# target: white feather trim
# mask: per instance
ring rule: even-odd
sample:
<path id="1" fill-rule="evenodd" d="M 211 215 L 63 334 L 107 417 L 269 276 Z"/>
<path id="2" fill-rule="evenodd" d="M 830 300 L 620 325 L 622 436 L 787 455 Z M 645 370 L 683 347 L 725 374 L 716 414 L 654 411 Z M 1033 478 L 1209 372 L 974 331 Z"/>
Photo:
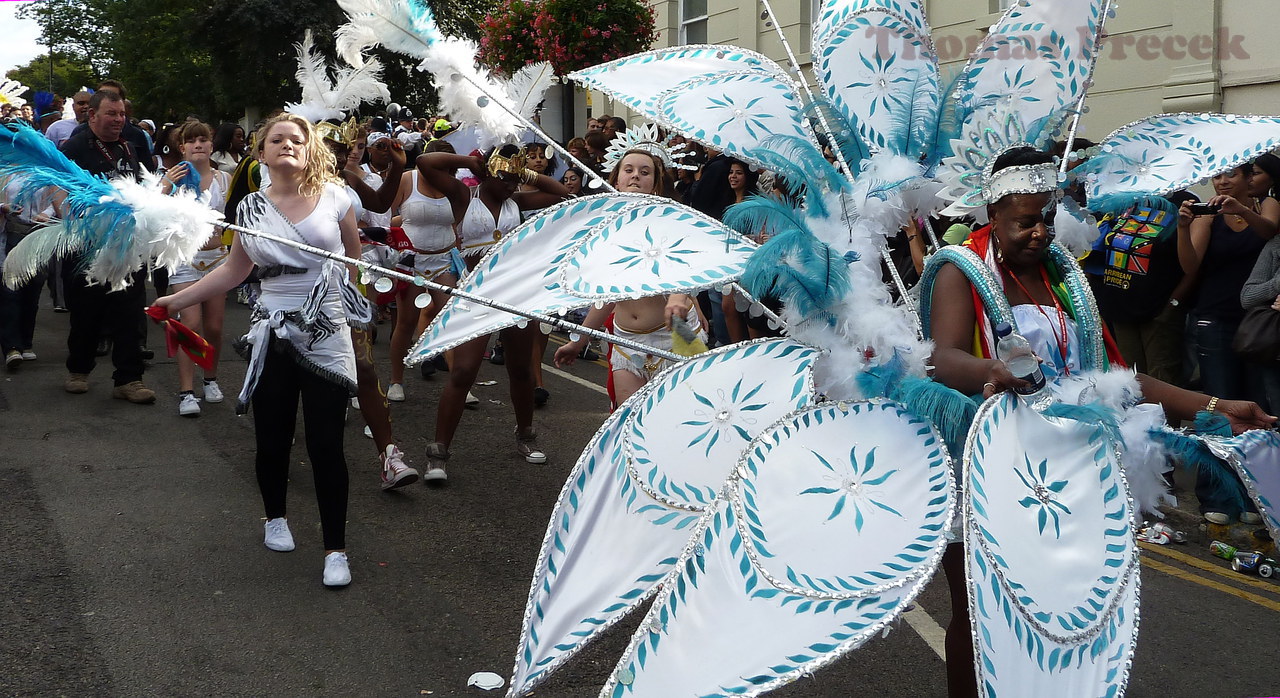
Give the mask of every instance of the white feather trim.
<path id="1" fill-rule="evenodd" d="M 353 66 L 359 67 L 364 64 L 363 52 L 374 45 L 380 45 L 393 51 L 421 59 L 427 58 L 431 46 L 445 38 L 439 29 L 429 8 L 409 0 L 338 0 L 339 7 L 348 15 L 349 23 L 340 27 L 335 33 L 337 47 L 344 60 Z"/>
<path id="2" fill-rule="evenodd" d="M 160 192 L 158 175 L 147 174 L 140 184 L 127 177 L 111 181 L 117 200 L 129 206 L 134 212 L 133 220 L 134 228 L 126 249 L 108 254 L 98 253 L 85 272 L 89 283 L 108 283 L 114 291 L 128 286 L 131 273 L 152 258 L 157 264 L 171 268 L 191 261 L 214 232 L 214 224 L 223 218 L 222 214 L 212 209 L 192 192 L 183 190 L 170 197 Z"/>
<path id="3" fill-rule="evenodd" d="M 487 148 L 498 144 L 516 142 L 523 131 L 525 124 L 512 116 L 519 112 L 503 86 L 497 83 L 487 69 L 477 66 L 475 59 L 477 47 L 470 39 L 447 38 L 433 44 L 429 53 L 419 66 L 432 74 L 438 90 L 441 111 L 449 115 L 451 119 L 466 124 L 475 124 L 481 129 L 481 148 Z"/>
<path id="4" fill-rule="evenodd" d="M 386 86 L 379 80 L 383 65 L 376 59 L 367 59 L 359 68 L 345 67 L 337 69 L 336 79 L 331 80 L 329 68 L 326 64 L 323 55 L 316 51 L 311 31 L 307 30 L 301 43 L 296 45 L 298 53 L 298 69 L 295 75 L 302 89 L 301 103 L 286 103 L 286 111 L 315 122 L 331 119 L 341 119 L 364 102 L 390 102 L 390 94 Z"/>
<path id="5" fill-rule="evenodd" d="M 0 79 L 0 104 L 9 104 L 15 107 L 20 107 L 27 103 L 20 95 L 30 90 L 27 86 L 20 84 L 18 81 L 10 79 Z"/>
<path id="6" fill-rule="evenodd" d="M 552 65 L 548 62 L 539 62 L 526 65 L 514 74 L 505 86 L 505 91 L 519 114 L 526 119 L 533 118 L 546 93 L 554 83 L 556 79 Z"/>
<path id="7" fill-rule="evenodd" d="M 1055 241 L 1062 245 L 1077 259 L 1089 253 L 1099 235 L 1096 220 L 1071 199 L 1065 198 L 1059 202 L 1054 220 Z"/>

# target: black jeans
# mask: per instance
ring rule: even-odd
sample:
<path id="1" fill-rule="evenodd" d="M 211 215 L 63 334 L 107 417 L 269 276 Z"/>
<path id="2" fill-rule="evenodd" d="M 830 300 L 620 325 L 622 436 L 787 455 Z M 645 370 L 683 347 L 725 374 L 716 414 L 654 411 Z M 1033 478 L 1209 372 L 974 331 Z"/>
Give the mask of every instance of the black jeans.
<path id="1" fill-rule="evenodd" d="M 146 319 L 143 310 L 146 301 L 145 272 L 135 273 L 128 287 L 120 291 L 110 291 L 109 287 L 101 285 L 89 286 L 83 274 L 77 271 L 78 257 L 63 259 L 63 275 L 67 306 L 70 312 L 70 330 L 67 341 L 68 351 L 66 367 L 70 373 L 90 374 L 96 365 L 95 352 L 100 339 L 105 336 L 113 341 L 112 362 L 114 366 L 113 381 L 118 386 L 142 379 L 145 368 L 141 353 Z"/>
<path id="2" fill-rule="evenodd" d="M 311 464 L 325 550 L 345 549 L 345 528 L 349 482 L 343 447 L 344 422 L 348 393 L 345 387 L 320 377 L 300 366 L 292 356 L 280 350 L 280 340 L 272 335 L 262 372 L 252 397 L 256 442 L 256 472 L 267 519 L 285 517 L 291 446 L 294 436 L 299 400 L 303 411 L 306 447 Z"/>
<path id="3" fill-rule="evenodd" d="M 6 353 L 12 350 L 24 351 L 32 348 L 36 317 L 41 290 L 45 275 L 42 272 L 17 289 L 12 289 L 0 283 L 0 348 Z M 33 227 L 10 221 L 4 234 L 6 253 L 12 250 L 28 233 Z"/>

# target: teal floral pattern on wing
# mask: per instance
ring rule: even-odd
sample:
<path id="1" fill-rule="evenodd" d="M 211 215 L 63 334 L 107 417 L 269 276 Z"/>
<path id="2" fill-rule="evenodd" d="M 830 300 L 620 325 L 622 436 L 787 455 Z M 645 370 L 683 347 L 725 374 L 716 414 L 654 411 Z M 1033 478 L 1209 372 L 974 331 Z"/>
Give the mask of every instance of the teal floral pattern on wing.
<path id="1" fill-rule="evenodd" d="M 1015 470 L 1015 473 L 1032 494 L 1020 500 L 1018 504 L 1027 509 L 1038 508 L 1037 519 L 1039 533 L 1043 535 L 1050 517 L 1053 523 L 1055 538 L 1061 538 L 1059 511 L 1068 515 L 1072 512 L 1068 507 L 1055 499 L 1056 495 L 1061 494 L 1069 482 L 1065 480 L 1048 481 L 1047 472 L 1047 459 L 1041 461 L 1034 469 L 1028 458 L 1024 454 L 1025 470 Z"/>
<path id="2" fill-rule="evenodd" d="M 852 475 L 840 476 L 830 462 L 815 451 L 809 451 L 831 474 L 823 477 L 833 482 L 835 487 L 818 486 L 805 489 L 800 494 L 834 495 L 836 498 L 827 521 L 833 520 L 844 512 L 848 504 L 852 505 L 854 529 L 861 532 L 866 519 L 865 510 L 869 514 L 881 509 L 903 519 L 899 511 L 881 501 L 879 486 L 883 485 L 898 472 L 896 468 L 883 473 L 875 470 L 875 448 L 870 449 L 865 458 L 859 461 L 856 444 L 850 451 L 849 457 L 852 468 Z"/>
<path id="3" fill-rule="evenodd" d="M 743 391 L 743 378 L 737 381 L 732 390 L 716 389 L 714 397 L 709 397 L 693 390 L 692 395 L 699 405 L 693 412 L 696 419 L 684 421 L 682 425 L 702 430 L 687 445 L 691 448 L 700 444 L 704 444 L 704 456 L 709 456 L 712 448 L 723 436 L 740 439 L 744 447 L 754 437 L 747 427 L 757 427 L 758 421 L 752 414 L 769 406 L 766 400 L 755 401 L 765 386 L 763 381 L 748 390 Z"/>

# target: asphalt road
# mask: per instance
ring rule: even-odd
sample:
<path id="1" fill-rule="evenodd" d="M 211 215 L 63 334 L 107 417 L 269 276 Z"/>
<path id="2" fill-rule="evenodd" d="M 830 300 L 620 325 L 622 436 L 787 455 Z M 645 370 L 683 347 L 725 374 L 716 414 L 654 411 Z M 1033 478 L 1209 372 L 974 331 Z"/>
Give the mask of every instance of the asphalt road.
<path id="1" fill-rule="evenodd" d="M 321 545 L 306 455 L 299 438 L 288 502 L 298 551 L 280 555 L 262 547 L 261 507 L 253 474 L 253 423 L 232 413 L 245 363 L 228 359 L 219 374 L 228 399 L 192 420 L 178 417 L 174 361 L 159 356 L 145 379 L 162 397 L 153 407 L 112 400 L 109 362 L 98 367 L 84 396 L 63 393 L 66 316 L 51 313 L 45 300 L 36 337 L 37 360 L 0 377 L 0 535 L 5 555 L 0 578 L 0 695 L 108 695 L 439 696 L 498 695 L 465 686 L 472 672 L 510 673 L 530 577 L 552 504 L 577 454 L 606 416 L 607 400 L 596 388 L 548 372 L 551 401 L 536 416 L 550 463 L 533 467 L 515 454 L 510 434 L 513 423 L 502 368 L 485 364 L 476 390 L 482 405 L 464 415 L 446 490 L 415 486 L 391 494 L 380 492 L 374 450 L 355 411 L 348 422 L 345 449 L 352 475 L 348 536 L 354 582 L 338 592 L 321 586 Z M 1206 552 L 1209 534 L 1245 540 L 1246 530 L 1199 531 L 1193 517 L 1175 512 L 1170 520 L 1190 534 L 1190 543 L 1144 554 L 1140 639 L 1128 695 L 1136 698 L 1277 695 L 1280 691 L 1280 583 L 1238 576 Z M 940 696 L 946 693 L 937 626 L 950 616 L 945 588 L 935 580 L 906 622 L 816 675 L 772 694 L 779 696 Z M 538 690 L 537 696 L 594 696 L 625 646 L 632 625 L 623 623 Z M 397 436 L 410 458 L 421 460 L 443 380 L 408 376 L 408 401 L 392 406 Z M 570 372 L 590 384 L 603 383 L 604 367 L 578 364 Z M 232 337 L 246 325 L 245 308 L 230 304 L 227 336 Z M 376 349 L 385 364 L 387 327 Z"/>

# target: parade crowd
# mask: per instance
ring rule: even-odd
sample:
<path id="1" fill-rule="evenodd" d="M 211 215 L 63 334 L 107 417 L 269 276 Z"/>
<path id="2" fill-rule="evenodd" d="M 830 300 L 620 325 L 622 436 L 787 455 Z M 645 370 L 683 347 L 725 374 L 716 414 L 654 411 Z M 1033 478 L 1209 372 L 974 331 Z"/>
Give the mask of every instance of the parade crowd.
<path id="1" fill-rule="evenodd" d="M 478 402 L 471 390 L 483 360 L 505 366 L 515 421 L 510 443 L 530 464 L 546 463 L 534 425 L 534 409 L 555 404 L 540 367 L 606 358 L 611 369 L 610 394 L 615 406 L 670 363 L 660 357 L 571 337 L 548 355 L 548 335 L 534 323 L 481 337 L 408 369 L 404 362 L 447 299 L 444 291 L 398 281 L 385 288 L 301 251 L 225 231 L 213 231 L 191 265 L 140 270 L 122 291 L 87 283 L 77 254 L 68 254 L 21 287 L 0 289 L 0 350 L 10 373 L 38 359 L 32 349 L 37 311 L 49 308 L 68 317 L 65 358 L 65 388 L 70 395 L 89 393 L 97 361 L 110 357 L 114 398 L 140 405 L 157 403 L 187 419 L 226 399 L 217 368 L 232 347 L 250 361 L 239 404 L 254 415 L 258 444 L 257 473 L 266 511 L 265 545 L 283 552 L 294 548 L 284 506 L 289 452 L 300 402 L 315 474 L 326 556 L 324 583 L 338 587 L 349 582 L 344 535 L 348 481 L 341 426 L 349 405 L 360 410 L 377 451 L 383 489 L 447 482 L 454 435 L 467 407 Z M 588 119 L 585 133 L 562 144 L 577 164 L 538 140 L 480 153 L 445 115 L 423 120 L 400 108 L 361 121 L 312 121 L 283 112 L 249 129 L 234 123 L 210 124 L 195 116 L 165 125 L 133 117 L 124 85 L 109 80 L 70 97 L 74 117 L 60 118 L 61 103 L 49 115 L 5 106 L 4 123 L 37 128 L 72 161 L 94 175 L 139 179 L 152 172 L 166 191 L 187 186 L 233 223 L 283 235 L 453 287 L 497 241 L 538 211 L 572 197 L 601 193 L 600 180 L 621 191 L 671 197 L 715 219 L 750 196 L 792 196 L 786 181 L 698 144 L 605 115 Z M 1254 401 L 1273 414 L 1280 406 L 1280 361 L 1237 350 L 1256 308 L 1280 309 L 1280 158 L 1269 154 L 1212 179 L 1212 194 L 1171 193 L 1169 206 L 1141 206 L 1101 219 L 1094 250 L 1082 260 L 1104 319 L 1126 363 L 1155 379 L 1222 399 Z M 678 294 L 581 309 L 574 317 L 587 325 L 669 351 L 676 328 L 713 347 L 780 333 L 776 326 L 732 294 L 709 290 L 694 297 Z M 148 300 L 207 339 L 213 356 L 202 366 L 179 353 L 177 386 L 148 382 Z M 387 403 L 413 399 L 415 388 L 405 373 L 449 373 L 436 413 L 433 443 L 413 461 L 397 446 Z M 916 219 L 890 241 L 896 271 L 911 285 L 934 247 L 963 243 L 976 226 L 971 219 Z M 5 251 L 64 213 L 56 196 L 41 210 L 14 202 L 15 177 L 4 196 Z M 1229 511 L 1204 490 L 1200 501 L 1207 520 L 1257 522 L 1257 513 Z M 227 300 L 253 305 L 250 328 L 224 326 Z M 1078 162 L 1089 158 L 1091 144 L 1077 141 L 1074 152 L 1057 154 Z M 378 375 L 373 357 L 390 359 L 390 375 Z M 649 141 L 680 155 L 678 162 L 656 154 Z M 359 298 L 335 290 L 358 285 Z"/>

